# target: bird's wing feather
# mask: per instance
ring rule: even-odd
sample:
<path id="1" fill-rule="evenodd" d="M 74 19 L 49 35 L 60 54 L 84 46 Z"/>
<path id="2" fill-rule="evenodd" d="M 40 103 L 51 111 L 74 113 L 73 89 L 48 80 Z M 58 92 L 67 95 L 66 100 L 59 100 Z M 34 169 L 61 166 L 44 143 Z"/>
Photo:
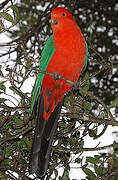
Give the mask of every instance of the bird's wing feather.
<path id="1" fill-rule="evenodd" d="M 39 69 L 43 71 L 45 71 L 49 63 L 49 62 L 55 51 L 53 44 L 53 36 L 50 36 L 48 40 L 47 40 L 43 50 L 42 53 L 40 62 L 40 66 Z M 31 113 L 32 113 L 34 106 L 36 102 L 40 95 L 41 90 L 42 82 L 44 75 L 43 73 L 38 73 L 37 79 L 34 90 L 32 98 L 31 109 Z"/>
<path id="2" fill-rule="evenodd" d="M 86 42 L 86 55 L 84 65 L 82 72 L 82 74 L 83 74 L 87 67 L 88 59 L 88 46 Z"/>
<path id="3" fill-rule="evenodd" d="M 84 66 L 84 69 L 86 69 L 88 60 L 88 46 L 86 42 L 86 54 Z"/>

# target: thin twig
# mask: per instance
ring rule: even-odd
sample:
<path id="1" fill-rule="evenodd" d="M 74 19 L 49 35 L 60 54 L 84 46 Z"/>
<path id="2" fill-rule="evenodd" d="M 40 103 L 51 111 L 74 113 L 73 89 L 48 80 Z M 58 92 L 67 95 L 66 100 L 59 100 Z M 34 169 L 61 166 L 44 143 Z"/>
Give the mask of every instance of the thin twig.
<path id="1" fill-rule="evenodd" d="M 84 152 L 93 151 L 97 151 L 104 150 L 109 148 L 113 148 L 113 144 L 109 144 L 111 145 L 101 146 L 103 147 L 99 147 L 95 148 L 97 147 L 93 148 L 71 148 L 73 149 L 62 147 L 63 146 L 58 147 L 60 146 L 56 147 L 58 146 L 53 146 L 53 148 L 52 146 L 53 150 L 58 150 L 60 152 L 66 152 L 66 153 L 70 152 L 77 153 Z"/>

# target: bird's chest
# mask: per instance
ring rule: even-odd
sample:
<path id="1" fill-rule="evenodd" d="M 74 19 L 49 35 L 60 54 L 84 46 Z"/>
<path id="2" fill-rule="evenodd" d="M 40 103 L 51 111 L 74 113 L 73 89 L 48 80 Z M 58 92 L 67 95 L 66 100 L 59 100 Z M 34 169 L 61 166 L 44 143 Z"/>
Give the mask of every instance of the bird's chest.
<path id="1" fill-rule="evenodd" d="M 50 62 L 49 63 L 47 70 L 47 71 L 51 73 L 58 72 L 58 74 L 59 74 L 64 77 L 68 79 L 73 81 L 74 79 L 76 80 L 78 79 L 75 79 L 77 73 L 78 76 L 79 74 L 80 73 L 82 68 L 83 68 L 84 54 L 82 51 L 83 51 L 81 47 L 80 45 L 80 47 L 75 44 L 72 44 L 74 45 L 67 47 L 69 48 L 64 49 L 64 47 L 62 47 L 56 50 Z"/>

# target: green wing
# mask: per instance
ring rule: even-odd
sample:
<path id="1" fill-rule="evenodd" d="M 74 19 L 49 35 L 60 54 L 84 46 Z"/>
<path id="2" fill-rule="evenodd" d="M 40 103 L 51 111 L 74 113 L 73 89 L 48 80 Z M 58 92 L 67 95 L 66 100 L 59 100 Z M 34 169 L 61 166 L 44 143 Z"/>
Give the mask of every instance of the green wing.
<path id="1" fill-rule="evenodd" d="M 86 54 L 84 66 L 82 71 L 81 74 L 83 74 L 86 69 L 88 61 L 88 46 L 86 42 Z"/>
<path id="2" fill-rule="evenodd" d="M 86 55 L 85 59 L 84 70 L 86 69 L 88 60 L 88 46 L 86 42 Z"/>
<path id="3" fill-rule="evenodd" d="M 40 63 L 39 70 L 45 71 L 49 63 L 49 62 L 53 55 L 55 51 L 53 44 L 53 36 L 50 36 L 48 40 L 47 40 L 43 50 L 42 53 Z M 40 95 L 41 90 L 42 82 L 44 75 L 43 73 L 38 73 L 38 75 L 34 90 L 32 98 L 31 106 L 30 111 L 31 109 L 31 113 L 32 113 L 34 106 L 35 102 L 36 102 Z"/>

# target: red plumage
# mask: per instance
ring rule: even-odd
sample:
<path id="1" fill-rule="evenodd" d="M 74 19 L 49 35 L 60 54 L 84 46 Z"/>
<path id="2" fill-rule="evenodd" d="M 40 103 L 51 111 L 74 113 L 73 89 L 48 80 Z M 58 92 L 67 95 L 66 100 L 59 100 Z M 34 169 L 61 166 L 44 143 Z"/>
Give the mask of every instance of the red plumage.
<path id="1" fill-rule="evenodd" d="M 76 23 L 70 12 L 66 10 L 63 9 L 65 8 L 57 8 L 52 11 L 51 16 L 52 21 L 51 25 L 53 30 L 53 36 L 55 52 L 50 61 L 46 70 L 48 72 L 53 73 L 58 72 L 58 74 L 67 79 L 71 81 L 77 81 L 83 68 L 85 60 L 86 52 L 86 46 L 85 41 L 80 29 Z M 46 121 L 49 117 L 51 113 L 55 108 L 58 103 L 63 99 L 65 92 L 69 91 L 72 87 L 72 86 L 63 80 L 62 79 L 56 80 L 51 76 L 49 75 L 45 75 L 43 80 L 42 87 L 43 87 L 42 91 L 42 95 L 44 98 L 44 118 Z M 56 19 L 59 22 L 55 25 L 53 25 L 53 23 Z M 50 93 L 50 96 L 47 96 L 46 93 L 47 89 Z M 65 14 L 65 16 L 63 16 L 63 11 Z"/>

